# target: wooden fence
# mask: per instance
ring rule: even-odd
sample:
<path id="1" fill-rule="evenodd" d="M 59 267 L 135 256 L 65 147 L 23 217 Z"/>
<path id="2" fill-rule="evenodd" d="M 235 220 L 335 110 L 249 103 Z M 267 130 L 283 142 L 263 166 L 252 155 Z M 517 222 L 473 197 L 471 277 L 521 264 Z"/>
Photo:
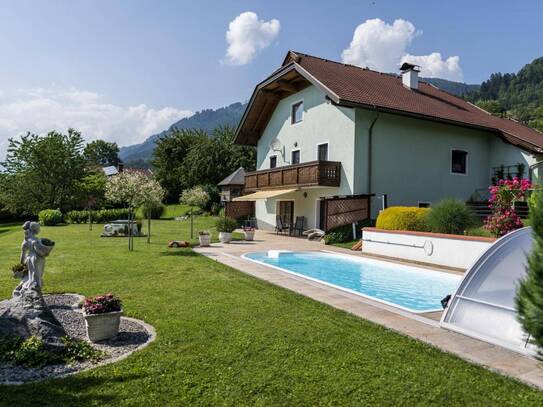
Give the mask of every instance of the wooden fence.
<path id="1" fill-rule="evenodd" d="M 364 220 L 369 219 L 370 215 L 370 195 L 358 195 L 360 196 L 329 198 L 323 199 L 321 202 L 321 228 L 326 232 L 337 227 L 354 223 Z"/>
<path id="2" fill-rule="evenodd" d="M 237 219 L 246 219 L 250 217 L 254 217 L 255 213 L 255 201 L 232 201 L 230 202 L 225 202 L 225 215 Z"/>

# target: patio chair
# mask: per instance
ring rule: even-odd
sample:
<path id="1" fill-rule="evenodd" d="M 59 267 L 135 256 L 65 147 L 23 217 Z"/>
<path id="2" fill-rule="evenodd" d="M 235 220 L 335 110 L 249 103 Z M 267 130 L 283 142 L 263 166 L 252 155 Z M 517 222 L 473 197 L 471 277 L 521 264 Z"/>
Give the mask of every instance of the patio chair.
<path id="1" fill-rule="evenodd" d="M 289 229 L 290 229 L 288 226 L 284 225 L 283 219 L 280 215 L 276 215 L 276 224 L 275 228 L 276 234 L 283 233 L 289 233 Z"/>
<path id="2" fill-rule="evenodd" d="M 298 236 L 302 236 L 303 230 L 304 229 L 305 217 L 303 216 L 297 216 L 295 222 L 294 226 L 291 231 L 292 235 L 296 235 L 297 232 Z"/>

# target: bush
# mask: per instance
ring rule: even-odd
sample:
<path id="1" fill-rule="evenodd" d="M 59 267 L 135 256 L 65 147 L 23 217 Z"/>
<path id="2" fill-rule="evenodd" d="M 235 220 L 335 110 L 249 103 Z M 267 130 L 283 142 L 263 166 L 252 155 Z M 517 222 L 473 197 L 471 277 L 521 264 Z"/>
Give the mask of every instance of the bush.
<path id="1" fill-rule="evenodd" d="M 39 212 L 38 217 L 40 224 L 46 226 L 54 226 L 60 224 L 63 220 L 63 216 L 60 210 L 56 209 L 46 209 Z"/>
<path id="2" fill-rule="evenodd" d="M 222 217 L 216 220 L 216 228 L 218 232 L 232 233 L 238 226 L 237 221 L 234 219 L 230 217 Z"/>
<path id="3" fill-rule="evenodd" d="M 144 205 L 138 209 L 137 213 L 138 217 L 145 218 L 149 217 L 149 209 L 150 209 L 151 215 L 151 219 L 160 219 L 164 213 L 165 211 L 165 206 L 162 204 L 158 205 L 151 205 L 150 207 L 146 205 Z"/>
<path id="4" fill-rule="evenodd" d="M 352 224 L 348 224 L 333 229 L 326 233 L 323 239 L 326 245 L 333 244 L 349 242 L 353 240 Z M 371 226 L 371 220 L 365 220 L 357 223 L 356 228 L 356 238 L 361 238 L 362 233 L 361 232 L 363 227 Z"/>
<path id="5" fill-rule="evenodd" d="M 376 227 L 380 229 L 389 230 L 423 231 L 429 231 L 429 228 L 426 219 L 429 210 L 428 208 L 404 207 L 397 206 L 388 208 L 382 211 L 379 215 L 376 222 Z"/>
<path id="6" fill-rule="evenodd" d="M 432 232 L 454 234 L 464 234 L 465 231 L 471 227 L 475 226 L 475 220 L 473 215 L 470 210 L 466 207 L 465 203 L 459 200 L 450 198 L 451 199 L 445 199 L 436 204 L 429 212 L 426 220 L 429 227 Z"/>
<path id="7" fill-rule="evenodd" d="M 92 211 L 92 223 L 107 223 L 115 220 L 122 219 L 127 219 L 129 213 L 128 209 L 124 208 L 120 208 L 116 209 L 104 209 L 100 210 Z M 81 211 L 71 211 L 66 214 L 65 218 L 68 223 L 87 223 L 89 218 L 89 210 L 83 210 Z"/>

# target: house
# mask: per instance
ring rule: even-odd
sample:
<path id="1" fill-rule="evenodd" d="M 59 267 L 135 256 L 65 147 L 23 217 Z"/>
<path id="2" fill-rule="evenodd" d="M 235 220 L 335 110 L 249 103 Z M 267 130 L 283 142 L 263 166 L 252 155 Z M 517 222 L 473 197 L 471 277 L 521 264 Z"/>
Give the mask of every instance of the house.
<path id="1" fill-rule="evenodd" d="M 218 184 L 219 189 L 220 187 L 221 202 L 230 202 L 234 198 L 239 197 L 243 193 L 245 182 L 245 177 L 246 173 L 243 167 L 240 167 L 220 182 Z"/>
<path id="2" fill-rule="evenodd" d="M 448 196 L 468 201 L 480 191 L 486 191 L 493 178 L 512 168 L 537 181 L 543 153 L 543 134 L 515 121 L 496 117 L 463 100 L 420 80 L 416 66 L 404 63 L 401 75 L 391 75 L 290 51 L 279 68 L 256 87 L 236 132 L 235 143 L 257 146 L 257 171 L 245 174 L 245 191 L 252 192 L 233 201 L 251 200 L 255 202 L 256 217 L 260 228 L 274 228 L 277 214 L 290 223 L 296 216 L 304 216 L 306 228 L 318 227 L 327 230 L 335 226 L 375 216 L 382 207 L 388 205 L 429 206 Z"/>

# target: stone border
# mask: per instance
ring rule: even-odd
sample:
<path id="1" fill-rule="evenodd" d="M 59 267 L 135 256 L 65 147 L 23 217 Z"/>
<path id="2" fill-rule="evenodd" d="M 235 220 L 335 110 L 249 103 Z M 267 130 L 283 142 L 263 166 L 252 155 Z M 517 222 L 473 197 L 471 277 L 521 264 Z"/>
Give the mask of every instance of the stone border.
<path id="1" fill-rule="evenodd" d="M 33 383 L 36 383 L 52 379 L 60 379 L 108 365 L 128 358 L 132 354 L 145 348 L 157 339 L 156 329 L 151 325 L 141 320 L 130 317 L 123 316 L 121 319 L 126 321 L 130 321 L 140 325 L 146 330 L 149 336 L 146 342 L 143 343 L 137 347 L 119 356 L 109 358 L 102 360 L 97 363 L 79 370 L 65 373 L 55 374 L 34 380 L 24 381 L 11 381 L 0 382 L 0 386 L 15 386 Z M 79 298 L 78 302 L 84 299 L 86 297 L 79 294 L 73 293 L 55 293 L 49 295 L 71 295 Z M 74 312 L 78 312 L 77 302 L 73 307 Z"/>

